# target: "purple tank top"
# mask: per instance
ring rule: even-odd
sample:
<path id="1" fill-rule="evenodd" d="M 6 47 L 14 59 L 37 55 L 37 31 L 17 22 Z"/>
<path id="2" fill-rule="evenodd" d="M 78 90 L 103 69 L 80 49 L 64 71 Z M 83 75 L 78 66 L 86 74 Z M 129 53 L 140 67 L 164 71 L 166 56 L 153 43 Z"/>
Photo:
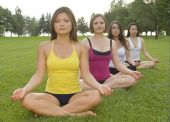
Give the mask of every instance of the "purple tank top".
<path id="1" fill-rule="evenodd" d="M 109 64 L 110 60 L 112 59 L 112 55 L 111 51 L 112 47 L 112 40 L 110 40 L 110 50 L 105 52 L 101 52 L 93 49 L 92 46 L 92 45 L 89 38 L 87 38 L 90 46 L 89 55 L 89 66 L 91 74 L 95 77 L 96 80 L 100 82 L 101 81 L 103 81 L 110 77 Z"/>

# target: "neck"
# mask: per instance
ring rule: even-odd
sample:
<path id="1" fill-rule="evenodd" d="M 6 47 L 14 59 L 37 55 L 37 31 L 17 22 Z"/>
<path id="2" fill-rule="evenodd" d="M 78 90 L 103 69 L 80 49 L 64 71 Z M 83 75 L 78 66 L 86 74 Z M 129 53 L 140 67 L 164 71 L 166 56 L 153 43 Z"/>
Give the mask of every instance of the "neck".
<path id="1" fill-rule="evenodd" d="M 106 37 L 102 34 L 96 34 L 92 37 L 95 39 L 100 40 L 105 38 Z"/>
<path id="2" fill-rule="evenodd" d="M 67 44 L 71 43 L 72 40 L 70 39 L 70 35 L 57 35 L 57 37 L 54 41 L 57 43 L 63 44 Z"/>
<path id="3" fill-rule="evenodd" d="M 136 36 L 135 35 L 131 35 L 130 38 L 136 38 Z"/>
<path id="4" fill-rule="evenodd" d="M 119 41 L 119 38 L 117 37 L 112 38 L 116 41 Z"/>

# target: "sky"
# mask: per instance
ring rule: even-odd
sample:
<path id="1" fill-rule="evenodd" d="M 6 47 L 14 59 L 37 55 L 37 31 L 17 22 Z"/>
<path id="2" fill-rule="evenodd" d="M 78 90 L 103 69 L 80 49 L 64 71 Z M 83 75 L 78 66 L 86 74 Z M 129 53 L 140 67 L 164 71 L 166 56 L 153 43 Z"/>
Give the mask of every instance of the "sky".
<path id="1" fill-rule="evenodd" d="M 60 7 L 65 6 L 69 7 L 73 12 L 76 18 L 76 20 L 81 17 L 83 16 L 85 19 L 85 21 L 89 22 L 90 21 L 90 17 L 92 14 L 93 13 L 99 13 L 103 14 L 109 10 L 112 0 L 0 0 L 0 6 L 1 6 L 10 10 L 12 13 L 13 14 L 15 13 L 15 9 L 17 6 L 21 9 L 23 17 L 24 16 L 34 17 L 38 19 L 40 18 L 42 14 L 45 14 L 45 16 L 47 12 L 53 14 L 56 9 Z M 126 0 L 126 3 L 132 2 L 134 0 Z"/>

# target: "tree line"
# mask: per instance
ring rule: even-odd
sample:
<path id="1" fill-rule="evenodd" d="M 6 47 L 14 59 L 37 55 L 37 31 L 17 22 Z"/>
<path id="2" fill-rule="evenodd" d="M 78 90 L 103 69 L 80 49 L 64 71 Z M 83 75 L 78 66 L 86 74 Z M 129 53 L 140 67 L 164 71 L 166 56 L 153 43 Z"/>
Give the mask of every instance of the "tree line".
<path id="1" fill-rule="evenodd" d="M 46 14 L 46 17 L 43 13 L 40 19 L 38 20 L 34 17 L 32 18 L 28 16 L 23 16 L 22 13 L 21 9 L 18 7 L 16 7 L 14 16 L 13 14 L 12 16 L 11 10 L 10 12 L 8 9 L 5 9 L 0 6 L 0 36 L 4 36 L 5 31 L 6 32 L 10 32 L 12 37 L 12 33 L 15 34 L 17 34 L 19 36 L 23 36 L 27 35 L 32 36 L 37 36 L 41 34 L 47 33 L 48 35 L 50 32 L 50 28 L 51 14 L 49 13 Z"/>
<path id="2" fill-rule="evenodd" d="M 116 20 L 120 22 L 124 27 L 124 29 L 127 29 L 130 22 L 136 22 L 139 28 L 140 32 L 146 32 L 146 36 L 149 31 L 152 32 L 156 32 L 156 36 L 163 31 L 166 31 L 166 35 L 170 35 L 170 1 L 168 0 L 136 0 L 133 2 L 129 4 L 124 3 L 124 1 L 122 0 L 118 0 L 116 3 L 116 0 L 113 0 L 110 6 L 110 10 L 109 11 L 105 13 L 105 17 L 107 18 L 109 25 L 112 20 Z"/>
<path id="3" fill-rule="evenodd" d="M 127 29 L 130 22 L 135 22 L 139 25 L 140 32 L 146 32 L 146 36 L 149 31 L 152 32 L 156 32 L 156 38 L 159 33 L 166 31 L 166 35 L 170 35 L 170 0 L 134 0 L 134 2 L 127 4 L 126 4 L 124 0 L 113 0 L 110 5 L 110 9 L 106 12 L 104 14 L 109 24 L 114 20 L 118 21 L 123 25 L 124 29 Z M 11 13 L 8 9 L 5 9 L 0 6 L 0 36 L 4 36 L 5 31 L 6 32 L 10 32 L 12 37 L 12 33 L 16 34 L 19 36 L 29 35 L 30 36 L 37 36 L 41 34 L 49 34 L 50 32 L 50 25 L 51 15 L 52 14 L 48 13 L 45 15 L 43 13 L 41 17 L 38 21 L 35 17 L 32 18 L 28 16 L 23 16 L 20 8 L 16 6 L 15 13 L 13 16 Z M 77 19 L 77 29 L 80 33 L 84 34 L 84 33 L 88 32 L 88 24 L 85 20 L 83 16 Z"/>

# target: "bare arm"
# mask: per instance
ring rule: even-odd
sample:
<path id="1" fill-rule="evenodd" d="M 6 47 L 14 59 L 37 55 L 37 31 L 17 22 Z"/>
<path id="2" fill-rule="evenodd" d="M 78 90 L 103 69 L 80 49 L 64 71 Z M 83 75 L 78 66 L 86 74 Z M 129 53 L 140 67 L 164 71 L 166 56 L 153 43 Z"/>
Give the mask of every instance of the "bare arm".
<path id="1" fill-rule="evenodd" d="M 120 63 L 119 56 L 118 55 L 116 43 L 113 41 L 112 42 L 112 52 L 113 56 L 112 60 L 116 68 L 120 71 L 126 74 L 131 74 L 131 69 L 130 71 L 127 67 L 126 69 L 126 66 Z"/>
<path id="2" fill-rule="evenodd" d="M 135 62 L 132 61 L 130 57 L 130 46 L 128 41 L 126 41 L 126 44 L 128 48 L 129 49 L 125 48 L 126 59 L 128 62 L 129 63 L 133 65 L 135 65 Z"/>
<path id="3" fill-rule="evenodd" d="M 89 67 L 88 55 L 88 51 L 87 47 L 86 47 L 83 45 L 81 45 L 81 49 L 80 62 L 80 69 L 81 75 L 84 81 L 90 86 L 98 90 L 101 94 L 106 95 L 106 96 L 111 94 L 111 89 L 107 86 L 100 84 L 99 84 L 90 72 Z"/>
<path id="4" fill-rule="evenodd" d="M 157 62 L 157 60 L 152 57 L 148 52 L 145 47 L 145 44 L 143 39 L 141 37 L 142 43 L 142 52 L 144 53 L 145 57 L 152 61 Z"/>
<path id="5" fill-rule="evenodd" d="M 120 63 L 117 51 L 116 44 L 113 42 L 112 48 L 113 46 L 112 50 L 113 58 L 112 60 L 115 65 L 115 66 L 120 72 L 131 75 L 132 76 L 136 79 L 138 80 L 139 79 L 144 76 L 139 72 L 137 71 L 133 71 L 129 69 L 124 65 Z"/>
<path id="6" fill-rule="evenodd" d="M 25 92 L 29 92 L 31 91 L 41 83 L 43 79 L 46 69 L 46 62 L 44 50 L 44 46 L 42 45 L 40 45 L 38 50 L 37 61 L 37 67 L 35 72 L 31 78 L 28 82 L 24 87 L 24 89 L 27 91 Z"/>
<path id="7" fill-rule="evenodd" d="M 80 67 L 81 75 L 85 82 L 92 87 L 96 89 L 98 89 L 99 85 L 100 85 L 93 76 L 90 72 L 89 69 L 88 53 L 88 52 L 87 48 L 83 45 L 82 44 L 82 48 L 80 49 L 82 49 L 81 53 L 80 62 Z"/>
<path id="8" fill-rule="evenodd" d="M 28 82 L 23 88 L 19 88 L 15 90 L 14 91 L 11 97 L 11 98 L 13 101 L 22 100 L 27 93 L 31 91 L 40 84 L 44 76 L 46 68 L 46 62 L 44 53 L 44 49 L 42 45 L 41 45 L 38 50 L 37 63 L 37 67 L 36 71 Z"/>

